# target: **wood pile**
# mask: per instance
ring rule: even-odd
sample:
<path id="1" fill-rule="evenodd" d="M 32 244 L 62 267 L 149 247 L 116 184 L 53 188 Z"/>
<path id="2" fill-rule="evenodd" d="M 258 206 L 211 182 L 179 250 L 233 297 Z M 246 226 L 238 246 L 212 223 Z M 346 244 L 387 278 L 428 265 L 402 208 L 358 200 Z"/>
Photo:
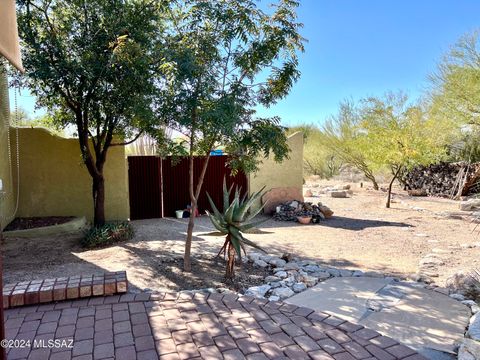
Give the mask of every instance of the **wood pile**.
<path id="1" fill-rule="evenodd" d="M 414 168 L 403 177 L 406 190 L 420 192 L 429 196 L 436 196 L 456 198 L 460 196 L 464 196 L 479 192 L 480 188 L 479 184 L 480 180 L 480 163 L 469 164 L 465 162 L 449 163 L 444 162 L 425 166 L 418 166 Z"/>

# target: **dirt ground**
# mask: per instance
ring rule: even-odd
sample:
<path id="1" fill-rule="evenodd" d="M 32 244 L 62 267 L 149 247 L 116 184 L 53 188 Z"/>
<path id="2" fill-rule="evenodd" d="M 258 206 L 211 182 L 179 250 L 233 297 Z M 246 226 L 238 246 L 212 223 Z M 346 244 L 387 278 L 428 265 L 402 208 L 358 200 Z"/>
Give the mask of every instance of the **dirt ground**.
<path id="1" fill-rule="evenodd" d="M 299 257 L 315 259 L 329 266 L 380 272 L 407 277 L 417 272 L 420 260 L 428 254 L 435 253 L 445 261 L 438 269 L 439 276 L 433 279 L 439 285 L 443 285 L 447 277 L 459 270 L 467 270 L 480 267 L 480 238 L 480 228 L 468 218 L 451 218 L 442 215 L 446 212 L 458 213 L 458 202 L 446 199 L 432 198 L 412 198 L 397 190 L 390 210 L 385 208 L 385 193 L 362 189 L 353 185 L 354 194 L 349 198 L 334 198 L 324 195 L 306 199 L 313 202 L 322 202 L 335 212 L 334 217 L 323 222 L 319 225 L 301 225 L 294 223 L 269 220 L 262 228 L 262 234 L 249 234 L 248 238 L 257 242 L 270 252 L 278 255 L 287 252 Z M 5 283 L 38 278 L 46 278 L 104 271 L 127 270 L 129 280 L 135 288 L 173 289 L 226 286 L 222 283 L 224 268 L 223 262 L 214 263 L 210 260 L 223 244 L 223 239 L 201 235 L 213 229 L 208 218 L 202 217 L 197 220 L 192 251 L 196 258 L 191 276 L 185 276 L 181 270 L 181 256 L 183 251 L 187 219 L 158 219 L 134 221 L 135 239 L 103 249 L 85 251 L 78 245 L 79 236 L 48 237 L 31 239 L 6 239 L 4 246 Z M 239 287 L 258 283 L 261 279 L 262 271 L 244 266 Z M 316 192 L 319 187 L 311 187 Z"/>

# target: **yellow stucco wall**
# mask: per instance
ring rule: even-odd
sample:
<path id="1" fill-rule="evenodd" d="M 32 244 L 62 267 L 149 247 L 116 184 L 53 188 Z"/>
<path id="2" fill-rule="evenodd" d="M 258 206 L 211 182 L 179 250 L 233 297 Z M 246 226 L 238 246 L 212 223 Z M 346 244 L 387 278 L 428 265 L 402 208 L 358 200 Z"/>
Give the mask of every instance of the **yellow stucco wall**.
<path id="1" fill-rule="evenodd" d="M 18 217 L 52 216 L 86 216 L 90 221 L 93 217 L 93 203 L 91 193 L 91 178 L 82 161 L 77 139 L 68 139 L 57 136 L 42 128 L 19 128 L 20 160 L 20 192 Z M 123 220 L 129 218 L 129 210 L 127 168 L 124 147 L 118 146 L 109 150 L 105 167 L 105 175 L 106 197 L 105 208 L 107 220 Z M 12 129 L 12 134 L 16 131 Z"/>
<path id="2" fill-rule="evenodd" d="M 257 172 L 249 175 L 249 188 L 250 194 L 261 189 L 265 185 L 265 192 L 273 188 L 286 187 L 293 187 L 298 188 L 301 190 L 303 186 L 303 133 L 297 132 L 288 137 L 288 146 L 290 147 L 291 151 L 288 159 L 280 163 L 275 162 L 273 158 L 261 159 L 262 163 Z M 259 202 L 256 206 L 260 206 Z"/>
<path id="3" fill-rule="evenodd" d="M 0 178 L 3 182 L 4 193 L 0 193 L 0 223 L 2 230 L 13 218 L 15 207 L 15 193 L 11 179 L 8 151 L 8 123 L 10 111 L 9 107 L 8 86 L 5 70 L 0 62 Z"/>

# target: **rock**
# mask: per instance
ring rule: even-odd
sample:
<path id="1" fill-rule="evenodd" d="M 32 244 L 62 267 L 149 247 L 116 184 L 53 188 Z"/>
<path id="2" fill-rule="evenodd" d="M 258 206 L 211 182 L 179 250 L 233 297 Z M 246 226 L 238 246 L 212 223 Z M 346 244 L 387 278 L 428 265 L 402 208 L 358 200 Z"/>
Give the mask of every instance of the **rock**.
<path id="1" fill-rule="evenodd" d="M 312 276 L 306 275 L 307 276 L 302 276 L 301 281 L 306 284 L 307 287 L 310 287 L 315 286 L 318 280 L 317 278 Z"/>
<path id="2" fill-rule="evenodd" d="M 290 253 L 284 253 L 283 255 L 282 253 L 281 259 L 285 260 L 287 262 L 293 261 L 293 255 Z"/>
<path id="3" fill-rule="evenodd" d="M 300 268 L 300 266 L 295 262 L 288 262 L 290 263 L 286 263 L 284 267 L 285 270 L 299 270 Z"/>
<path id="4" fill-rule="evenodd" d="M 273 282 L 280 281 L 281 279 L 280 277 L 274 276 L 268 276 L 266 277 L 265 277 L 264 281 L 268 283 Z"/>
<path id="5" fill-rule="evenodd" d="M 461 211 L 471 211 L 480 210 L 480 199 L 469 199 L 469 200 L 461 202 L 460 201 L 459 207 Z"/>
<path id="6" fill-rule="evenodd" d="M 353 272 L 352 276 L 355 277 L 359 277 L 364 276 L 364 272 L 360 270 L 357 270 Z"/>
<path id="7" fill-rule="evenodd" d="M 339 277 L 340 275 L 340 271 L 337 269 L 332 268 L 328 268 L 327 270 L 326 268 L 326 272 L 328 272 L 331 276 L 335 277 Z"/>
<path id="8" fill-rule="evenodd" d="M 461 343 L 459 348 L 458 355 L 458 360 L 476 360 L 480 359 L 480 343 L 472 340 L 470 339 L 464 338 Z"/>
<path id="9" fill-rule="evenodd" d="M 347 198 L 347 192 L 345 191 L 331 191 L 330 194 L 331 197 L 334 198 Z"/>
<path id="10" fill-rule="evenodd" d="M 322 205 L 318 205 L 321 212 L 325 217 L 326 218 L 330 218 L 332 217 L 334 213 L 329 207 Z"/>
<path id="11" fill-rule="evenodd" d="M 303 270 L 309 272 L 315 272 L 320 270 L 320 267 L 317 265 L 307 265 L 303 267 Z"/>
<path id="12" fill-rule="evenodd" d="M 292 288 L 295 293 L 298 293 L 303 291 L 307 289 L 307 285 L 301 282 L 297 282 L 299 283 L 295 283 Z"/>
<path id="13" fill-rule="evenodd" d="M 339 272 L 340 270 L 340 276 L 343 277 L 351 277 L 353 274 L 354 273 L 350 270 L 344 270 L 340 269 Z"/>
<path id="14" fill-rule="evenodd" d="M 263 255 L 259 258 L 262 260 L 267 263 L 271 262 L 269 261 L 271 260 L 275 257 L 274 256 L 268 255 Z"/>
<path id="15" fill-rule="evenodd" d="M 476 313 L 470 320 L 470 323 L 466 336 L 476 341 L 480 341 L 480 313 Z"/>
<path id="16" fill-rule="evenodd" d="M 260 260 L 260 259 L 262 255 L 258 253 L 252 252 L 248 254 L 248 258 L 253 262 L 257 261 L 255 260 Z"/>
<path id="17" fill-rule="evenodd" d="M 296 280 L 294 276 L 290 276 L 288 277 L 282 281 L 285 285 L 291 287 L 289 286 L 293 286 L 293 285 L 296 281 Z"/>
<path id="18" fill-rule="evenodd" d="M 307 189 L 304 194 L 305 197 L 313 197 L 313 192 L 309 189 Z"/>
<path id="19" fill-rule="evenodd" d="M 275 295 L 273 295 L 268 298 L 270 302 L 271 301 L 279 301 L 280 299 L 280 297 Z"/>
<path id="20" fill-rule="evenodd" d="M 364 276 L 369 277 L 379 278 L 383 278 L 384 276 L 384 275 L 378 272 L 372 271 L 368 271 L 364 273 Z"/>
<path id="21" fill-rule="evenodd" d="M 270 285 L 272 289 L 275 288 L 281 287 L 282 286 L 282 282 L 280 281 L 276 281 L 278 282 L 272 282 L 268 284 Z"/>
<path id="22" fill-rule="evenodd" d="M 245 295 L 257 297 L 255 298 L 263 298 L 267 292 L 271 289 L 271 286 L 266 284 L 264 285 L 256 286 L 248 288 L 245 292 Z"/>
<path id="23" fill-rule="evenodd" d="M 293 290 L 287 287 L 281 287 L 273 290 L 272 294 L 275 296 L 277 296 L 281 299 L 285 299 L 294 295 L 295 293 Z"/>
<path id="24" fill-rule="evenodd" d="M 444 265 L 445 263 L 442 259 L 438 258 L 435 254 L 430 254 L 420 260 L 419 264 L 421 265 L 419 266 L 432 265 Z"/>
<path id="25" fill-rule="evenodd" d="M 311 273 L 310 276 L 317 278 L 320 280 L 324 280 L 330 278 L 331 274 L 325 271 L 319 271 L 317 272 Z"/>
<path id="26" fill-rule="evenodd" d="M 349 190 L 351 189 L 351 185 L 349 184 L 346 184 L 342 185 L 337 185 L 333 188 L 336 190 Z"/>
<path id="27" fill-rule="evenodd" d="M 254 265 L 258 266 L 259 267 L 264 268 L 268 266 L 268 264 L 264 261 L 260 259 L 254 261 Z"/>
<path id="28" fill-rule="evenodd" d="M 286 263 L 286 261 L 282 259 L 277 257 L 273 257 L 268 263 L 273 266 L 278 268 L 280 267 L 284 267 Z"/>
<path id="29" fill-rule="evenodd" d="M 280 278 L 283 279 L 287 278 L 288 277 L 288 273 L 287 272 L 282 270 L 283 271 L 279 271 L 275 272 L 275 276 Z"/>
<path id="30" fill-rule="evenodd" d="M 262 196 L 262 204 L 266 204 L 263 211 L 267 214 L 270 214 L 274 212 L 277 206 L 292 200 L 299 200 L 303 201 L 303 192 L 301 187 L 282 187 L 278 188 L 274 188 L 267 192 Z"/>
<path id="31" fill-rule="evenodd" d="M 471 300 L 463 300 L 465 301 L 460 301 L 464 304 L 470 307 L 472 314 L 476 314 L 480 311 L 480 307 L 475 301 Z"/>
<path id="32" fill-rule="evenodd" d="M 465 299 L 466 298 L 462 295 L 458 293 L 452 293 L 454 294 L 450 294 L 449 296 L 454 299 L 458 301 L 464 301 Z"/>

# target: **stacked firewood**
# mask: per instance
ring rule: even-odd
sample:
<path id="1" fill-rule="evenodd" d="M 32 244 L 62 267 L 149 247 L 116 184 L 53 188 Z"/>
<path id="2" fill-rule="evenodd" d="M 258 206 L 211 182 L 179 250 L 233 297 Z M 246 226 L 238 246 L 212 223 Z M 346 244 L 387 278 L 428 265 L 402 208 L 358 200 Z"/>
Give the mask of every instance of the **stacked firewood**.
<path id="1" fill-rule="evenodd" d="M 434 164 L 426 166 L 418 166 L 414 168 L 409 172 L 404 175 L 403 180 L 407 190 L 420 190 L 425 194 L 431 196 L 453 197 L 475 193 L 479 192 L 480 170 L 480 163 L 470 164 L 464 162 L 450 163 L 441 162 L 443 163 Z"/>

